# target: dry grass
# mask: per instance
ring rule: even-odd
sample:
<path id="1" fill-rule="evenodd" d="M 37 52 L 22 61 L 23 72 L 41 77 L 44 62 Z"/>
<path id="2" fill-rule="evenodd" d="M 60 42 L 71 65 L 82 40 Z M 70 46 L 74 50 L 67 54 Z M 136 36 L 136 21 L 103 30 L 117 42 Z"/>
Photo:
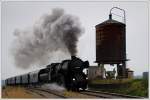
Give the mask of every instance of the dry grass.
<path id="1" fill-rule="evenodd" d="M 7 86 L 6 88 L 2 90 L 2 98 L 34 98 L 34 96 L 32 94 L 28 93 L 26 89 L 22 87 L 18 87 L 14 86 L 16 87 L 11 86 Z"/>
<path id="2" fill-rule="evenodd" d="M 2 98 L 3 98 L 7 99 L 5 98 L 11 99 L 9 98 L 14 99 L 19 98 L 23 99 L 30 98 L 28 99 L 32 98 L 30 99 L 35 98 L 37 99 L 44 98 L 39 95 L 32 93 L 33 92 L 29 90 L 24 88 L 24 87 L 11 86 L 7 86 L 6 88 L 2 90 Z M 95 98 L 95 97 L 87 95 L 81 94 L 77 92 L 67 91 L 63 91 L 59 93 L 63 94 L 65 97 L 72 98 Z M 52 97 L 53 99 L 53 96 Z"/>

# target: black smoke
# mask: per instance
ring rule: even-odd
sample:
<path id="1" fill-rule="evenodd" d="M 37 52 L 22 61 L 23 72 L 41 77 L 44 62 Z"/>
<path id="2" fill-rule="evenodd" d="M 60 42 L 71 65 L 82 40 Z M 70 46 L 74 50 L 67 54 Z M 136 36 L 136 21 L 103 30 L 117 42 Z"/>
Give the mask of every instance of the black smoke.
<path id="1" fill-rule="evenodd" d="M 62 9 L 57 8 L 53 9 L 51 14 L 48 14 L 43 16 L 35 23 L 31 29 L 20 30 L 18 29 L 15 30 L 14 33 L 15 38 L 12 45 L 12 49 L 11 49 L 14 59 L 16 66 L 24 68 L 27 68 L 34 64 L 42 65 L 45 64 L 50 63 L 53 59 L 58 60 L 58 59 L 61 60 L 72 55 L 76 55 L 77 51 L 77 43 L 79 38 L 83 32 L 83 29 L 80 24 L 79 20 L 76 16 L 70 15 L 65 13 L 63 9 Z"/>

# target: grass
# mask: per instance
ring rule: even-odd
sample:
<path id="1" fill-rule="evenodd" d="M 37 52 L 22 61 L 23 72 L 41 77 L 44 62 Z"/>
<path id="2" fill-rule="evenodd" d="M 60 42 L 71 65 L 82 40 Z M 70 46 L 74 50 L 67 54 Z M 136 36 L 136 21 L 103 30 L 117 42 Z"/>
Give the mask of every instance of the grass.
<path id="1" fill-rule="evenodd" d="M 91 82 L 90 81 L 89 87 L 93 89 L 99 90 L 107 92 L 112 92 L 117 93 L 130 95 L 137 96 L 148 97 L 148 80 L 146 79 L 127 79 L 125 80 L 95 80 Z M 111 87 L 107 88 L 103 87 L 105 88 L 99 88 L 99 89 L 93 86 L 96 85 L 101 85 L 103 84 L 117 84 L 117 86 L 115 87 Z"/>
<path id="2" fill-rule="evenodd" d="M 27 93 L 25 88 L 21 87 L 19 87 L 7 86 L 6 88 L 2 89 L 2 98 L 33 98 L 33 96 L 34 95 L 30 94 Z"/>
<path id="3" fill-rule="evenodd" d="M 107 79 L 99 80 L 101 79 L 96 79 L 92 81 L 89 83 L 94 84 L 123 84 L 131 81 L 131 79 L 120 79 L 116 80 L 112 79 L 112 80 Z"/>

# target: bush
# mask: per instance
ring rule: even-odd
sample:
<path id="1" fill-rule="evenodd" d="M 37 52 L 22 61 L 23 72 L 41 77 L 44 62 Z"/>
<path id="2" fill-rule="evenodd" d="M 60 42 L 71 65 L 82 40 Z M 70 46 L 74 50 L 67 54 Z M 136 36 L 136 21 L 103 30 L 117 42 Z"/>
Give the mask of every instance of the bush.
<path id="1" fill-rule="evenodd" d="M 94 88 L 94 83 L 97 87 L 98 84 L 101 85 L 105 83 L 108 84 L 108 83 L 111 84 L 119 84 L 118 87 L 114 87 L 106 88 L 105 87 L 97 89 L 98 90 L 110 92 L 114 92 L 124 94 L 136 96 L 148 97 L 148 80 L 146 79 L 134 79 L 130 80 L 115 80 L 111 81 L 109 80 L 105 81 L 107 80 L 100 81 L 100 80 L 98 81 L 96 80 L 92 82 L 91 83 L 93 87 L 90 88 Z"/>

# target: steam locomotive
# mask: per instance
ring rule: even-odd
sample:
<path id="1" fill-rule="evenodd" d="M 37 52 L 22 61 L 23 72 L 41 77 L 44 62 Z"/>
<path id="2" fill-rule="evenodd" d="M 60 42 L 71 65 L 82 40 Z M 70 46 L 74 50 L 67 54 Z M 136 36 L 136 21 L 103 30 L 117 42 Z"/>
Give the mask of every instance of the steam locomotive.
<path id="1" fill-rule="evenodd" d="M 86 69 L 89 67 L 89 62 L 87 61 L 82 61 L 81 59 L 74 56 L 72 56 L 71 59 L 62 61 L 61 63 L 53 63 L 49 65 L 46 66 L 46 68 L 41 69 L 37 71 L 27 73 L 27 74 L 22 75 L 9 78 L 5 80 L 5 83 L 8 85 L 21 85 L 25 86 L 30 85 L 41 85 L 47 83 L 52 83 L 54 82 L 61 86 L 63 86 L 68 90 L 74 90 L 76 91 L 80 89 L 80 88 L 84 90 L 87 88 L 87 79 L 88 81 Z"/>

